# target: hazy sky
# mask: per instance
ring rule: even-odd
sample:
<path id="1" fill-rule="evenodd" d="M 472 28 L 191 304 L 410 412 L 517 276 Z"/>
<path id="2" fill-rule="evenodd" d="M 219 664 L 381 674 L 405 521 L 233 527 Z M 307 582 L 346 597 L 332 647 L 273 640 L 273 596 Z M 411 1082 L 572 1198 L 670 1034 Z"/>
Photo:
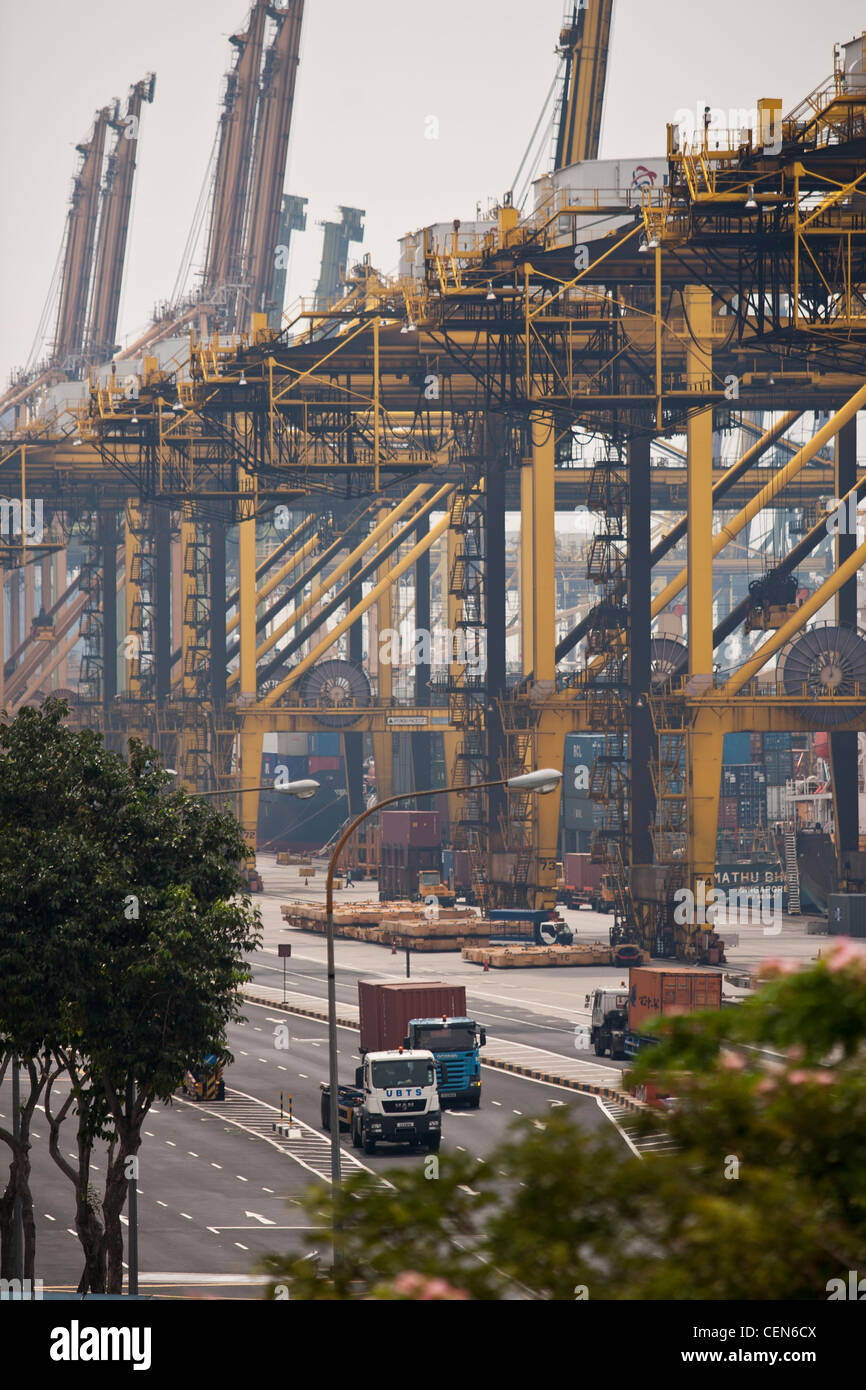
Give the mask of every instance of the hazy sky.
<path id="1" fill-rule="evenodd" d="M 470 217 L 509 188 L 553 77 L 563 0 L 391 0 L 307 0 L 286 190 L 309 198 L 307 232 L 293 241 L 288 298 L 311 293 L 318 273 L 322 233 L 316 222 L 334 216 L 338 203 L 367 210 L 364 248 L 385 272 L 396 268 L 398 236 L 432 221 Z M 242 0 L 39 0 L 39 4 L 0 0 L 2 51 L 0 58 L 0 303 L 0 387 L 29 354 L 60 246 L 76 156 L 75 143 L 87 137 L 95 111 L 151 69 L 157 72 L 156 100 L 142 118 L 135 202 L 121 308 L 120 341 L 129 341 L 147 324 L 153 304 L 171 294 L 216 131 L 230 51 L 227 37 L 243 28 L 248 9 Z M 833 45 L 861 31 L 866 15 L 860 0 L 736 0 L 710 5 L 690 0 L 616 0 L 601 157 L 663 155 L 665 125 L 680 107 L 749 108 L 760 96 L 779 96 L 787 110 L 832 71 Z M 439 120 L 439 140 L 425 139 L 425 120 L 432 114 Z"/>

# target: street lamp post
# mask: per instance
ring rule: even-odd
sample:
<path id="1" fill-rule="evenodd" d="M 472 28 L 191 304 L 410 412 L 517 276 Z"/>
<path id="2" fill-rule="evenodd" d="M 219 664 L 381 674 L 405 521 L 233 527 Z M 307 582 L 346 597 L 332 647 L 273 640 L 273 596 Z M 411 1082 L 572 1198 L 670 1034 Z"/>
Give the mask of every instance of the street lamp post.
<path id="1" fill-rule="evenodd" d="M 437 788 L 394 795 L 367 808 L 348 825 L 336 843 L 329 862 L 326 883 L 326 925 L 328 1024 L 331 1166 L 332 1187 L 336 1190 L 341 1182 L 341 1156 L 339 1130 L 336 995 L 334 948 L 333 883 L 338 859 L 344 847 L 355 831 L 368 817 L 399 801 L 448 794 L 459 794 L 503 786 L 509 790 L 544 794 L 556 790 L 561 780 L 562 773 L 555 769 L 541 769 L 508 779 L 501 779 L 459 786 Z M 333 1259 L 336 1265 L 336 1246 Z"/>

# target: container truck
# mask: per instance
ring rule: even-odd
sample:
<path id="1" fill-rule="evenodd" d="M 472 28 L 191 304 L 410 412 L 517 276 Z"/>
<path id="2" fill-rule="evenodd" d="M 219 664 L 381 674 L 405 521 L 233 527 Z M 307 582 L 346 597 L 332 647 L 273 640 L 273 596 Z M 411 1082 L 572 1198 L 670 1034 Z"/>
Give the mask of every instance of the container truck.
<path id="1" fill-rule="evenodd" d="M 720 972 L 690 967 L 641 966 L 630 969 L 628 987 L 597 989 L 586 997 L 586 1006 L 591 1008 L 590 1042 L 597 1056 L 609 1055 L 613 1058 L 632 1057 L 654 1039 L 637 1033 L 637 1029 L 649 1019 L 721 1007 L 722 976 Z"/>
<path id="2" fill-rule="evenodd" d="M 356 1071 L 354 1087 L 339 1086 L 337 1101 L 337 1120 L 339 1128 L 351 1130 L 353 1145 L 371 1156 L 379 1143 L 419 1145 L 437 1153 L 441 1143 L 442 1113 L 436 1078 L 436 1064 L 430 1050 L 400 1050 L 379 1050 L 367 1052 Z M 329 1131 L 331 1123 L 330 1084 L 322 1082 L 321 1114 L 323 1130 Z"/>
<path id="3" fill-rule="evenodd" d="M 563 880 L 558 892 L 558 898 L 566 907 L 578 909 L 586 905 L 595 911 L 612 911 L 614 899 L 612 876 L 606 872 L 602 863 L 593 862 L 589 853 L 566 853 L 563 862 Z"/>
<path id="4" fill-rule="evenodd" d="M 437 981 L 421 983 L 407 980 L 385 981 L 358 981 L 361 1057 L 369 1052 L 404 1047 L 413 1051 L 427 1049 L 434 1055 L 438 1090 L 442 1100 L 465 1102 L 472 1108 L 479 1108 L 481 1093 L 480 1047 L 486 1044 L 486 1032 L 467 1014 L 465 988 Z"/>

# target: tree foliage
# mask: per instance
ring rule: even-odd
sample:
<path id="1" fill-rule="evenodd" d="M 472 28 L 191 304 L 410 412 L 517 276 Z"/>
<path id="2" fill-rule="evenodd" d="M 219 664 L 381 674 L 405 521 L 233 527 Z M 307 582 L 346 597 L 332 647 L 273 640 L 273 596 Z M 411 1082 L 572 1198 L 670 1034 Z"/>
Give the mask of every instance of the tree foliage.
<path id="1" fill-rule="evenodd" d="M 151 749 L 131 740 L 127 761 L 107 748 L 98 734 L 65 726 L 66 706 L 52 699 L 38 711 L 27 707 L 0 729 L 0 1033 L 4 1053 L 55 1067 L 75 1093 L 80 1159 L 75 1176 L 78 1208 L 90 1211 L 89 1155 L 95 1137 L 108 1139 L 110 1157 L 103 1198 L 109 1291 L 116 1291 L 122 1278 L 122 1244 L 119 1220 L 126 1193 L 126 1159 L 138 1152 L 143 1118 L 155 1099 L 168 1100 L 185 1074 L 211 1052 L 228 1060 L 226 1025 L 240 1016 L 239 986 L 248 975 L 243 953 L 258 943 L 258 916 L 243 893 L 239 867 L 246 849 L 238 821 L 207 803 L 168 788 L 170 780 Z"/>

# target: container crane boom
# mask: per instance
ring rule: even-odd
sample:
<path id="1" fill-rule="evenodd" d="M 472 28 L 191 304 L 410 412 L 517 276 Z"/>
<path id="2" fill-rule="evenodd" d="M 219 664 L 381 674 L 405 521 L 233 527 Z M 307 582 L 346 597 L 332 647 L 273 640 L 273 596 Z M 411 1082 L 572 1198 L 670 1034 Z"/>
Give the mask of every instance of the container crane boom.
<path id="1" fill-rule="evenodd" d="M 83 354 L 86 316 L 92 273 L 106 132 L 112 116 L 111 108 L 105 107 L 97 113 L 90 139 L 76 147 L 84 159 L 75 180 L 67 222 L 66 243 L 56 331 L 51 363 L 73 374 L 80 370 Z"/>
<path id="2" fill-rule="evenodd" d="M 92 295 L 85 344 L 88 360 L 93 363 L 109 360 L 114 350 L 135 172 L 139 122 L 143 102 L 152 102 L 155 88 L 155 74 L 149 74 L 130 90 L 125 117 L 116 116 L 109 122 L 116 133 L 115 142 L 109 157 L 101 203 Z"/>
<path id="3" fill-rule="evenodd" d="M 242 268 L 244 222 L 250 174 L 254 127 L 265 29 L 269 8 L 268 0 L 256 0 L 251 11 L 247 31 L 243 34 L 232 36 L 231 41 L 238 51 L 237 63 L 229 75 L 221 120 L 219 149 L 213 196 L 204 281 L 204 296 L 211 299 L 221 291 L 225 297 L 227 326 L 233 326 L 238 285 Z"/>
<path id="4" fill-rule="evenodd" d="M 250 313 L 267 311 L 272 307 L 269 302 L 273 285 L 275 249 L 279 243 L 283 190 L 291 127 L 304 5 L 304 0 L 290 0 L 286 8 L 270 12 L 280 27 L 265 57 L 251 176 L 246 231 L 246 254 L 244 258 L 244 280 L 248 287 Z"/>
<path id="5" fill-rule="evenodd" d="M 573 4 L 570 22 L 564 24 L 560 34 L 559 51 L 565 66 L 556 142 L 555 169 L 561 169 L 577 162 L 598 159 L 613 6 L 613 0 L 592 0 L 591 4 Z"/>

